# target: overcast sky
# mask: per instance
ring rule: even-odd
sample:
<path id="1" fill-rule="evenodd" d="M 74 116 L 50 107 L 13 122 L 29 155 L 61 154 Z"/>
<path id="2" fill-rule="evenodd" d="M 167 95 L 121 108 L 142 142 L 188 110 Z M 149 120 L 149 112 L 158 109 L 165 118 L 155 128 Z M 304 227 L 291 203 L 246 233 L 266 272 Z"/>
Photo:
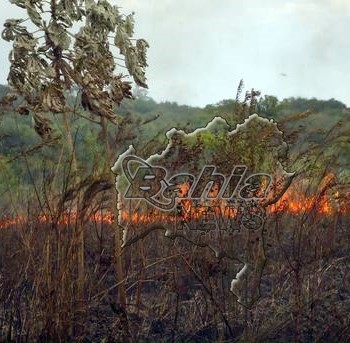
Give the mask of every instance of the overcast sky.
<path id="1" fill-rule="evenodd" d="M 244 79 L 246 88 L 253 88 L 261 90 L 263 94 L 276 95 L 281 99 L 290 96 L 316 97 L 322 99 L 335 98 L 350 106 L 350 38 L 350 0 L 218 0 L 110 0 L 120 6 L 123 13 L 136 12 L 136 37 L 145 38 L 150 43 L 148 76 L 149 95 L 158 101 L 175 101 L 181 104 L 196 105 L 201 106 L 234 97 L 240 78 Z M 5 84 L 8 71 L 8 54 L 11 47 L 9 43 L 0 41 L 0 82 Z M 1 0 L 0 21 L 2 25 L 6 18 L 21 16 L 21 12 L 7 0 Z"/>

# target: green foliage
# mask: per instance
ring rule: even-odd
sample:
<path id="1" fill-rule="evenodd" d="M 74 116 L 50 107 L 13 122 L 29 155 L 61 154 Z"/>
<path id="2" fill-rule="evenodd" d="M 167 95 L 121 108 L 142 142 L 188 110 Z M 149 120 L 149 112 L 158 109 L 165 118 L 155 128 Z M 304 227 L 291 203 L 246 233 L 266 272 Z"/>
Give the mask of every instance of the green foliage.
<path id="1" fill-rule="evenodd" d="M 19 181 L 18 172 L 15 171 L 12 165 L 8 164 L 5 159 L 1 156 L 0 157 L 0 166 L 1 170 L 0 177 L 0 195 L 1 197 L 11 189 L 16 189 L 14 188 L 18 187 Z M 3 200 L 0 202 L 4 204 Z"/>
<path id="2" fill-rule="evenodd" d="M 272 117 L 272 118 L 276 116 L 278 108 L 277 109 L 278 101 L 277 97 L 265 95 L 265 97 L 260 99 L 258 103 L 258 112 L 262 115 L 264 115 L 268 117 Z"/>
<path id="3" fill-rule="evenodd" d="M 312 112 L 302 115 L 293 107 L 295 102 L 292 98 L 277 102 L 275 117 L 289 145 L 290 161 L 289 170 L 320 172 L 327 166 L 338 174 L 341 182 L 349 182 L 350 159 L 348 133 L 350 129 L 349 110 L 341 103 L 336 110 L 334 100 L 313 102 L 314 106 L 322 109 L 317 112 Z M 147 156 L 151 153 L 163 151 L 167 143 L 166 132 L 174 127 L 190 132 L 199 127 L 205 127 L 213 117 L 221 115 L 228 120 L 234 116 L 235 101 L 227 100 L 201 108 L 181 106 L 171 102 L 157 103 L 152 99 L 144 96 L 133 101 L 126 99 L 122 102 L 119 111 L 121 125 L 118 131 L 113 125 L 109 129 L 110 143 L 116 159 L 118 154 L 126 150 L 132 143 L 140 156 Z M 40 140 L 32 129 L 33 125 L 29 117 L 8 112 L 0 119 L 0 147 L 2 158 L 8 160 L 18 157 L 10 165 L 11 172 L 20 180 L 14 187 L 23 187 L 30 182 L 26 164 L 21 153 L 39 144 Z M 101 131 L 100 125 L 80 119 L 73 122 L 72 130 L 79 166 L 85 166 L 81 169 L 82 177 L 96 173 L 101 173 L 104 165 L 102 161 L 103 145 L 99 137 Z M 219 134 L 202 134 L 200 140 L 208 146 L 221 151 L 234 159 L 236 155 L 245 156 L 247 160 L 242 162 L 249 163 L 250 158 L 255 164 L 266 163 L 262 168 L 268 168 L 268 161 L 264 160 L 265 151 L 269 150 L 268 137 L 257 127 L 249 133 L 251 140 L 240 139 L 225 147 Z M 41 177 L 42 160 L 46 159 L 46 169 L 55 168 L 61 154 L 60 146 L 50 146 L 29 152 L 27 156 L 33 172 L 37 177 Z M 309 100 L 299 98 L 297 109 L 304 102 L 303 109 L 308 108 Z M 59 117 L 53 115 L 50 120 L 57 125 L 57 130 L 61 126 Z M 188 142 L 189 148 L 194 151 L 198 142 L 194 137 L 192 142 Z M 3 87 L 3 93 L 7 93 L 7 88 Z M 266 96 L 263 101 L 271 98 Z"/>

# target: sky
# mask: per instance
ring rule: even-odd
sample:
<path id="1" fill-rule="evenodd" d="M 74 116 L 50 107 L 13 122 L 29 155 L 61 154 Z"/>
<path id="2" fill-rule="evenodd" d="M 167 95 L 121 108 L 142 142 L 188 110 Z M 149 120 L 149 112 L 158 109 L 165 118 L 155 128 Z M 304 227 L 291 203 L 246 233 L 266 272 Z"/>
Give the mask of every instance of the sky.
<path id="1" fill-rule="evenodd" d="M 111 0 L 110 2 L 121 7 L 121 12 L 127 14 L 134 11 L 136 23 L 135 34 L 137 38 L 145 38 L 149 43 L 147 78 L 149 87 L 148 95 L 157 101 L 170 101 L 193 106 L 203 106 L 216 103 L 221 100 L 234 98 L 240 79 L 243 79 L 246 89 L 254 88 L 261 91 L 263 95 L 274 95 L 281 99 L 289 97 L 299 97 L 326 99 L 334 98 L 341 101 L 350 107 L 350 38 L 350 0 L 344 0 L 200 0 Z M 0 40 L 0 83 L 5 84 L 9 68 L 8 57 L 11 48 L 10 44 Z M 7 0 L 1 0 L 0 22 L 1 26 L 7 18 L 18 18 L 24 14 Z"/>

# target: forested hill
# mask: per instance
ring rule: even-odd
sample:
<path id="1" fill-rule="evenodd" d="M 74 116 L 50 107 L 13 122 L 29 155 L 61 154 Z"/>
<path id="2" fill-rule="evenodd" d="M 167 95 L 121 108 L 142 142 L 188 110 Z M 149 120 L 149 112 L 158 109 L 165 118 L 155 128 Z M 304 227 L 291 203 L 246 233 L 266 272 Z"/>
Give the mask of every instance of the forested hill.
<path id="1" fill-rule="evenodd" d="M 258 101 L 256 112 L 262 116 L 275 119 L 285 134 L 285 139 L 290 145 L 290 153 L 293 159 L 299 159 L 299 165 L 311 164 L 322 153 L 322 165 L 330 164 L 342 178 L 348 179 L 350 167 L 350 110 L 342 103 L 333 99 L 327 101 L 314 99 L 292 98 L 280 100 L 272 96 L 265 96 Z M 158 103 L 147 96 L 142 96 L 132 100 L 124 100 L 119 109 L 119 114 L 125 118 L 122 126 L 118 128 L 110 125 L 109 130 L 112 147 L 117 155 L 133 144 L 146 154 L 158 152 L 165 147 L 166 141 L 165 132 L 174 127 L 189 131 L 205 126 L 214 116 L 222 116 L 232 123 L 240 121 L 235 116 L 235 100 L 225 100 L 202 108 L 179 105 L 173 102 Z M 3 172 L 0 177 L 0 194 L 6 193 L 9 188 L 32 182 L 33 177 L 41 178 L 44 169 L 55 168 L 62 153 L 62 145 L 59 140 L 56 145 L 45 146 L 33 128 L 31 115 L 21 115 L 14 110 L 2 107 L 0 119 L 0 162 Z M 100 126 L 88 120 L 72 115 L 72 125 L 76 149 L 82 174 L 98 173 L 101 164 L 101 143 L 99 136 L 101 130 Z M 50 115 L 52 123 L 59 136 L 61 130 L 60 115 Z M 7 87 L 0 85 L 0 99 L 7 93 Z M 28 162 L 30 166 L 30 174 L 28 170 Z"/>

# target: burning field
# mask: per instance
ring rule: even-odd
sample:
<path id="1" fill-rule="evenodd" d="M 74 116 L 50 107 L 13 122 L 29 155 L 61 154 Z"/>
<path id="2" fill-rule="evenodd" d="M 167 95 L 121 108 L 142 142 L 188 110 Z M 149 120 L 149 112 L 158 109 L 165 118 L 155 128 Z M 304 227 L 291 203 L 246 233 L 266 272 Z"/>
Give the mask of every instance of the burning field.
<path id="1" fill-rule="evenodd" d="M 282 135 L 274 122 L 253 116 L 235 130 L 223 119 L 217 118 L 204 130 L 198 130 L 193 134 L 172 130 L 162 154 L 146 159 L 155 146 L 141 158 L 124 154 L 127 172 L 123 178 L 123 162 L 114 164 L 118 184 L 103 171 L 79 179 L 64 168 L 72 162 L 67 160 L 52 177 L 43 166 L 39 174 L 26 165 L 27 175 L 31 181 L 30 191 L 14 192 L 9 188 L 0 225 L 0 340 L 21 342 L 78 340 L 114 342 L 123 341 L 145 342 L 154 341 L 176 342 L 289 341 L 349 341 L 350 284 L 349 253 L 350 244 L 349 189 L 341 168 L 329 168 L 329 161 L 316 171 L 308 172 L 307 163 L 316 164 L 318 159 L 303 160 L 304 153 L 299 145 L 291 149 L 292 157 L 286 158 L 285 137 L 290 145 L 296 137 L 288 127 L 291 119 L 283 124 L 288 134 Z M 32 176 L 41 174 L 40 183 Z"/>

